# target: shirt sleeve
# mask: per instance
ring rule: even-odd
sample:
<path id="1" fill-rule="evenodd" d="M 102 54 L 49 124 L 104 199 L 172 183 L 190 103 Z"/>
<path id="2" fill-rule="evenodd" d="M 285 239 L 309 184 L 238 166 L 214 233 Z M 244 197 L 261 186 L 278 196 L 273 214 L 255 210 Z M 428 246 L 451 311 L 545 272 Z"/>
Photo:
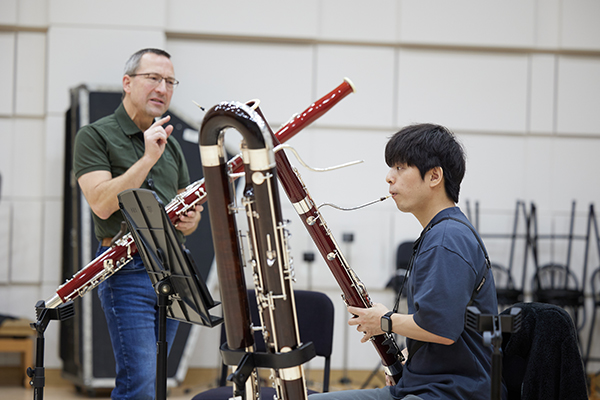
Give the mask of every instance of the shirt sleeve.
<path id="1" fill-rule="evenodd" d="M 416 261 L 418 268 L 414 268 L 415 280 L 413 291 L 415 309 L 414 320 L 417 325 L 431 333 L 456 341 L 464 329 L 466 307 L 474 287 L 475 275 L 471 266 L 458 254 L 442 246 L 436 246 L 419 255 Z"/>
<path id="2" fill-rule="evenodd" d="M 99 170 L 111 171 L 111 168 L 104 139 L 90 126 L 85 126 L 76 134 L 73 155 L 73 170 L 77 179 L 86 173 Z"/>

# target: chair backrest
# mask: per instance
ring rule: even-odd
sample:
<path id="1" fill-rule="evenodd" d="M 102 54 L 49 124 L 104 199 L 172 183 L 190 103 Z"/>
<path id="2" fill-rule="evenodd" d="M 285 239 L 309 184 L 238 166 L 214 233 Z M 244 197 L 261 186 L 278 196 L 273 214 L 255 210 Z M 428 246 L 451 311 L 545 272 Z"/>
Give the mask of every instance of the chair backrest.
<path id="1" fill-rule="evenodd" d="M 561 264 L 551 263 L 538 268 L 532 280 L 532 288 L 534 292 L 539 290 L 562 289 L 567 289 L 576 291 L 580 289 L 578 281 L 573 271 L 566 266 Z"/>
<path id="2" fill-rule="evenodd" d="M 400 243 L 397 249 L 396 260 L 396 270 L 403 269 L 407 269 L 411 257 L 413 252 L 413 242 L 408 241 Z"/>
<path id="3" fill-rule="evenodd" d="M 300 338 L 303 343 L 313 342 L 316 354 L 324 358 L 323 385 L 323 392 L 328 391 L 329 387 L 330 368 L 333 343 L 334 306 L 330 298 L 323 293 L 314 291 L 296 290 L 294 292 L 298 323 L 300 334 Z M 260 326 L 260 321 L 256 299 L 254 290 L 248 290 L 249 305 L 254 326 Z M 266 351 L 264 341 L 260 332 L 255 332 L 255 346 L 257 351 Z M 225 381 L 226 367 L 224 372 L 221 377 L 220 382 L 221 386 L 225 386 Z M 221 335 L 221 343 L 225 343 L 225 333 L 223 324 Z"/>
<path id="4" fill-rule="evenodd" d="M 519 303 L 512 306 L 521 308 L 522 316 L 521 329 L 515 333 L 503 335 L 503 377 L 508 390 L 508 400 L 533 399 L 555 400 L 570 399 L 587 399 L 587 384 L 582 359 L 579 351 L 576 332 L 572 319 L 566 311 L 555 305 L 539 303 Z M 502 312 L 502 314 L 509 314 L 512 307 Z"/>

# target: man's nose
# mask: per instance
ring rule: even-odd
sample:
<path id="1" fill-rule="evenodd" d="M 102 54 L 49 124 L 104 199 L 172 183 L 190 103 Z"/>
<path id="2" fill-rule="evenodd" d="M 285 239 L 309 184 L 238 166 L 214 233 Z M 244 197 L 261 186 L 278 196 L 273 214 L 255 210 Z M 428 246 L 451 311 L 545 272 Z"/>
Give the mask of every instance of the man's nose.
<path id="1" fill-rule="evenodd" d="M 386 175 L 385 179 L 388 184 L 392 184 L 393 182 L 392 174 L 392 170 L 390 169 Z"/>
<path id="2" fill-rule="evenodd" d="M 162 93 L 166 93 L 167 91 L 167 84 L 165 79 L 163 78 L 155 88 L 155 90 Z"/>

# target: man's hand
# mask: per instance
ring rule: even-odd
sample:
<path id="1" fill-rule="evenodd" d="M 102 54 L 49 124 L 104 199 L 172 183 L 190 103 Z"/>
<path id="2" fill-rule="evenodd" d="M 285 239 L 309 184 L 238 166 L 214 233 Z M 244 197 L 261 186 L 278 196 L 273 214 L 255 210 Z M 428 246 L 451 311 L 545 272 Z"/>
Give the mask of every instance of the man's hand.
<path id="1" fill-rule="evenodd" d="M 198 204 L 195 208 L 187 210 L 185 214 L 182 213 L 179 217 L 179 221 L 175 224 L 175 228 L 182 232 L 185 236 L 189 235 L 195 231 L 201 218 L 201 213 L 203 210 L 203 206 Z"/>
<path id="2" fill-rule="evenodd" d="M 349 320 L 348 324 L 351 326 L 356 325 L 359 332 L 363 332 L 364 336 L 361 340 L 363 343 L 369 340 L 373 336 L 380 335 L 384 333 L 381 329 L 381 317 L 388 311 L 387 307 L 379 303 L 374 303 L 372 307 L 368 308 L 361 308 L 349 306 L 348 311 L 355 316 Z"/>
<path id="3" fill-rule="evenodd" d="M 152 162 L 153 165 L 160 158 L 164 151 L 168 138 L 174 129 L 172 125 L 162 126 L 170 120 L 171 116 L 167 116 L 160 119 L 153 123 L 144 133 L 144 137 L 145 151 L 144 156 L 149 158 Z"/>

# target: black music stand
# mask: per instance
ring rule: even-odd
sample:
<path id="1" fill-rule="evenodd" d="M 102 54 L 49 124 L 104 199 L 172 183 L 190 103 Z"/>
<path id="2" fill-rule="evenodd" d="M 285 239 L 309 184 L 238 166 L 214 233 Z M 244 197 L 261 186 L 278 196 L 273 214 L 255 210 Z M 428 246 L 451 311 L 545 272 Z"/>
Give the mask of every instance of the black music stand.
<path id="1" fill-rule="evenodd" d="M 166 400 L 167 363 L 166 318 L 213 327 L 223 322 L 223 318 L 211 315 L 208 310 L 220 304 L 214 301 L 205 283 L 199 276 L 190 253 L 178 240 L 176 231 L 169 218 L 162 203 L 153 191 L 145 189 L 132 189 L 121 192 L 118 196 L 120 207 L 158 297 L 159 317 L 159 339 L 157 343 L 157 359 L 156 400 Z"/>
<path id="2" fill-rule="evenodd" d="M 46 308 L 45 300 L 39 300 L 36 304 L 36 322 L 29 324 L 31 328 L 36 331 L 36 361 L 35 368 L 28 367 L 26 373 L 31 379 L 30 384 L 34 390 L 34 400 L 43 400 L 44 395 L 45 379 L 44 354 L 45 350 L 45 341 L 44 334 L 48 325 L 51 320 L 63 321 L 73 317 L 75 313 L 74 309 L 74 305 L 72 301 L 62 304 L 55 308 Z"/>

